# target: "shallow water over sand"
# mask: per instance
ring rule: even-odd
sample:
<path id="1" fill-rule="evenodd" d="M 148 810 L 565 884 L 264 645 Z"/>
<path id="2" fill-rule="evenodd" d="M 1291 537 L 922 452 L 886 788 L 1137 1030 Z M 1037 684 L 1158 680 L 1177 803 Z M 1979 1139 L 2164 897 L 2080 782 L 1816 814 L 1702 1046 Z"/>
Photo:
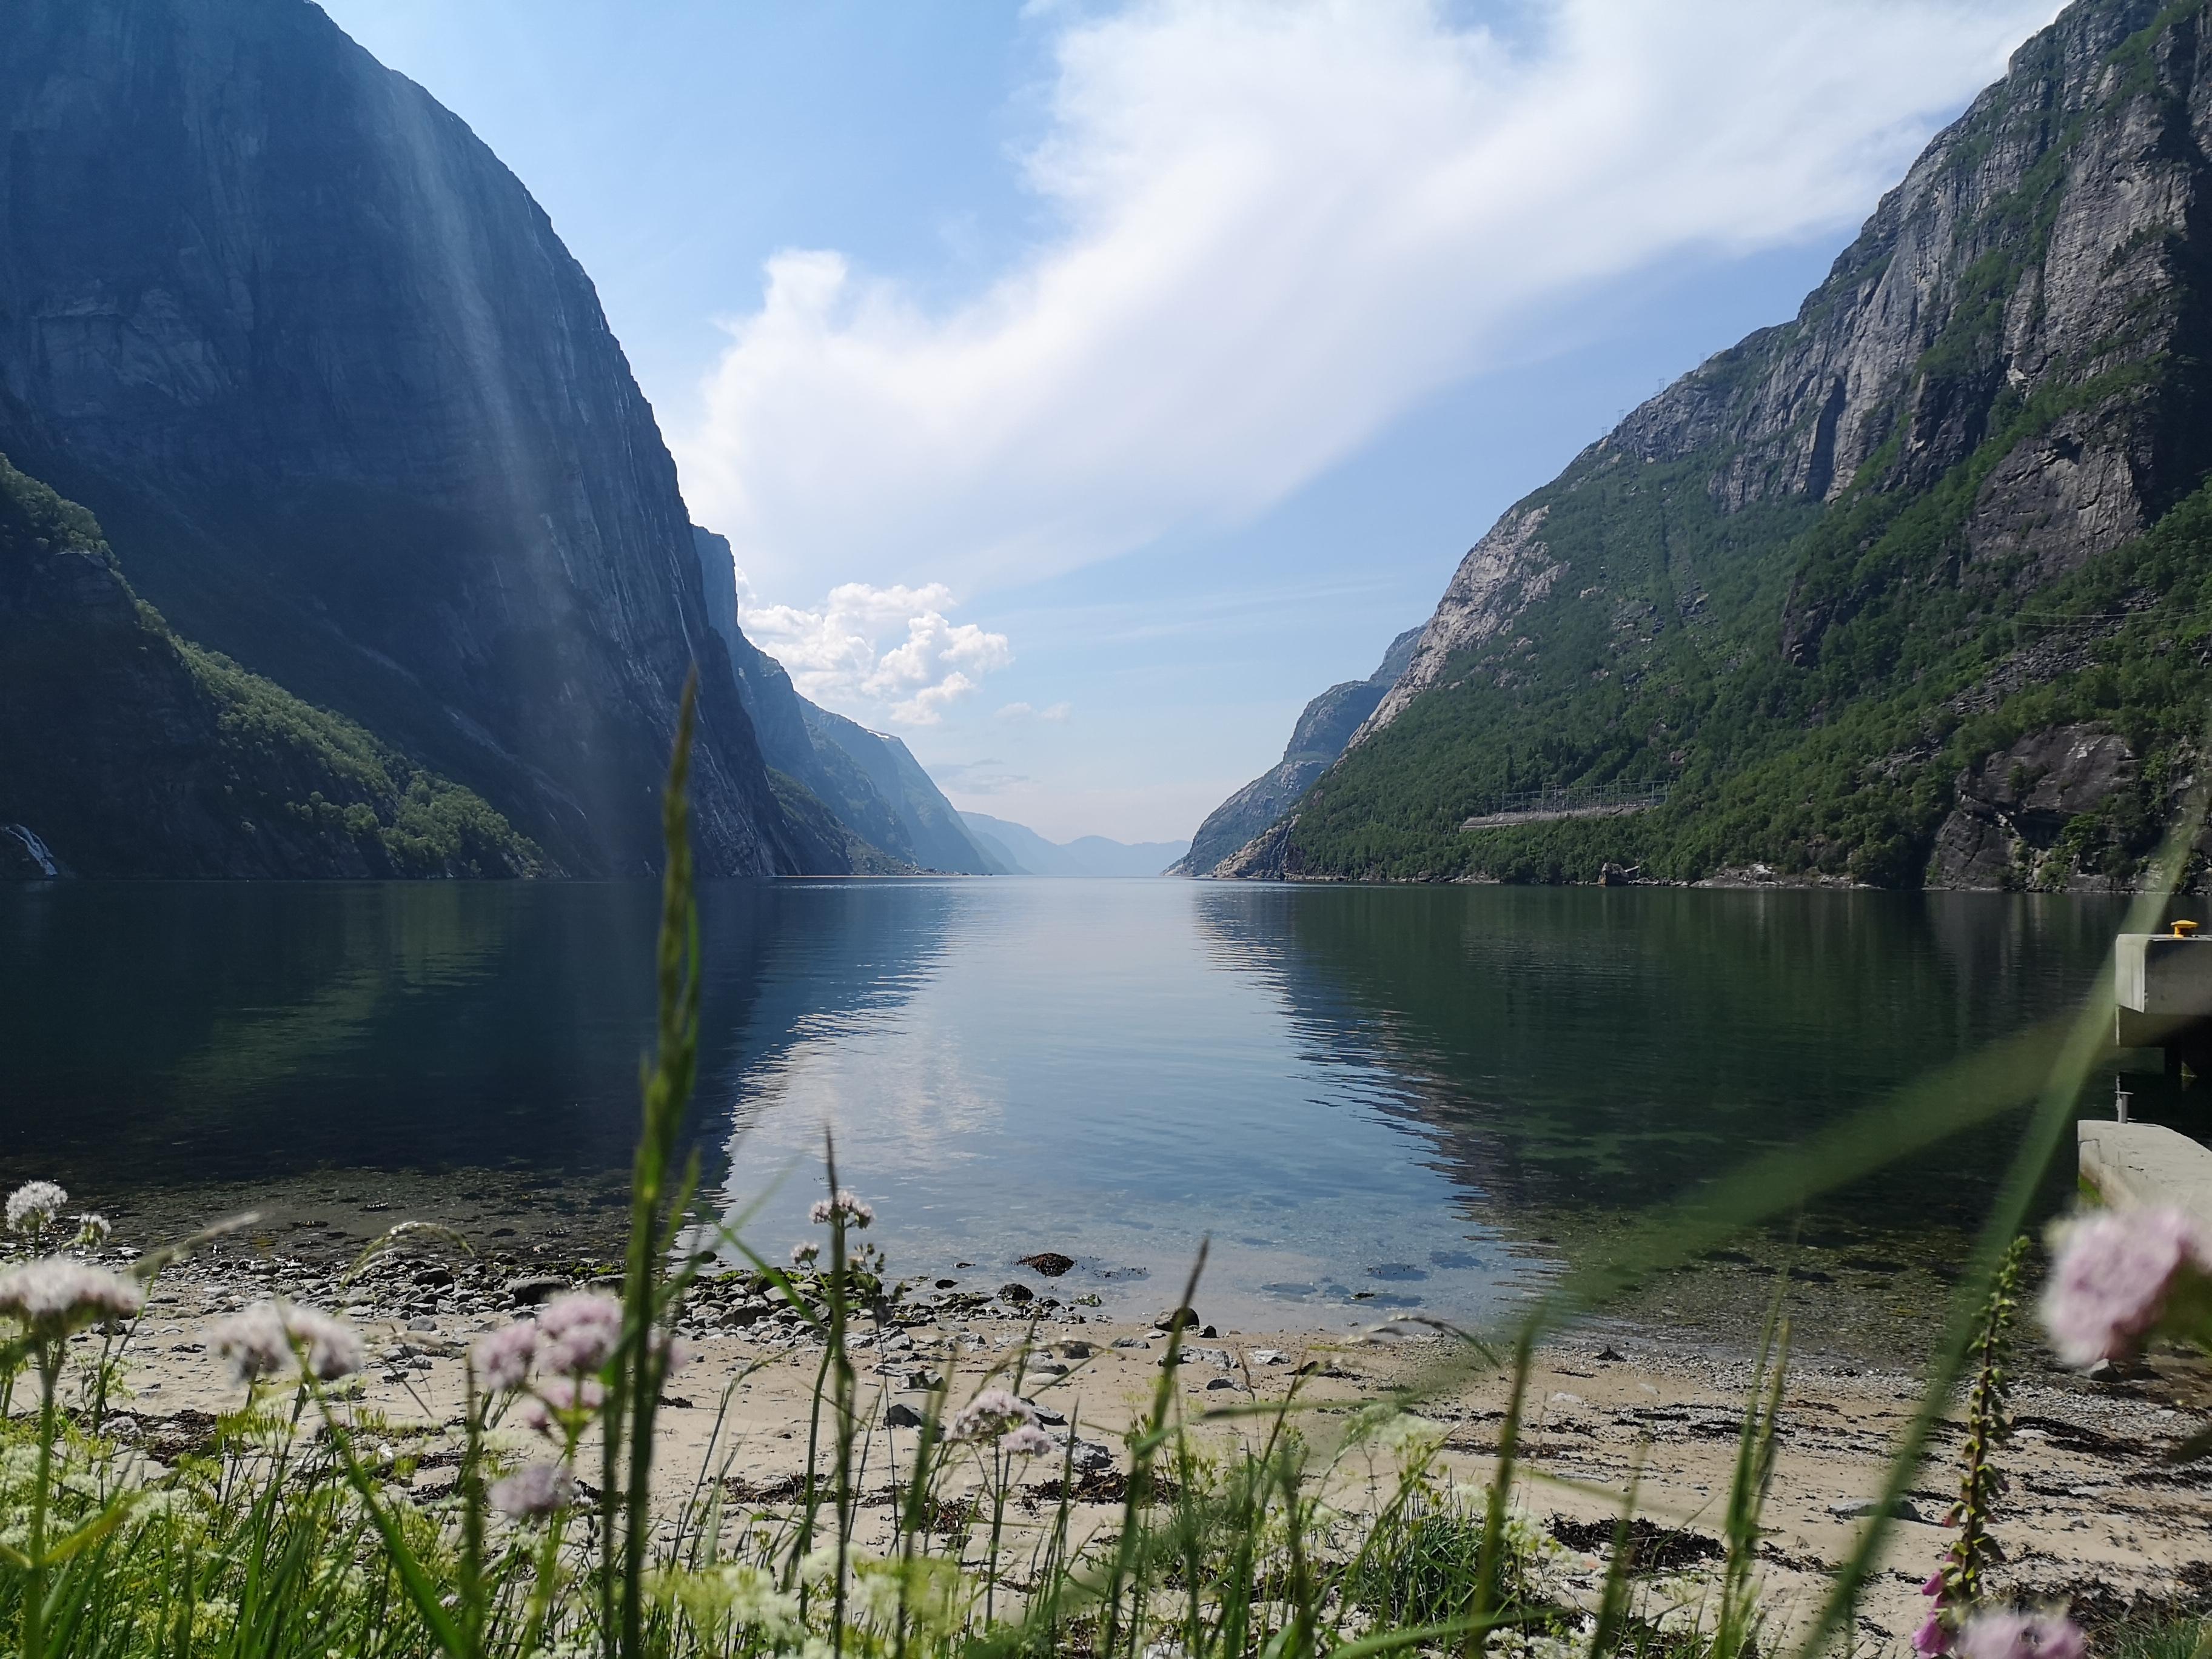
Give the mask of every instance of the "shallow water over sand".
<path id="1" fill-rule="evenodd" d="M 695 1130 L 708 1190 L 772 1257 L 804 1233 L 825 1127 L 835 1127 L 844 1179 L 872 1200 L 896 1268 L 989 1286 L 1018 1276 L 1016 1257 L 1054 1249 L 1079 1264 L 1048 1290 L 1132 1313 L 1169 1304 L 1202 1237 L 1212 1239 L 1203 1310 L 1251 1327 L 1320 1325 L 1405 1307 L 1474 1319 L 1509 1307 L 1634 1208 L 1680 1193 L 1733 1160 L 1832 1124 L 1902 1081 L 2064 1008 L 2094 977 L 2119 904 L 2055 897 L 1569 889 L 1288 889 L 1212 883 L 975 880 L 719 884 L 704 895 L 705 1034 Z M 374 1184 L 387 1203 L 460 1187 L 489 1213 L 511 1192 L 568 1190 L 587 1217 L 627 1167 L 639 1049 L 647 1039 L 653 890 L 648 884 L 58 884 L 0 890 L 0 1173 L 57 1175 L 85 1194 L 186 1204 L 203 1188 Z M 1921 1295 L 1908 1275 L 1941 1273 L 1988 1196 L 2014 1126 L 1990 1141 L 1916 1158 L 1825 1204 L 1799 1226 L 1801 1269 L 1886 1298 Z"/>

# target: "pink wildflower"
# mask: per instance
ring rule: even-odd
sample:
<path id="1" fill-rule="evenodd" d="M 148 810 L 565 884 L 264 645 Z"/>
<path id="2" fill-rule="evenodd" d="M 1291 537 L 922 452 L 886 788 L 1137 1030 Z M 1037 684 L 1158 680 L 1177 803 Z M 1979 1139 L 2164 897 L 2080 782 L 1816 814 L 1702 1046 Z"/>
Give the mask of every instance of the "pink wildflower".
<path id="1" fill-rule="evenodd" d="M 2031 1613 L 2015 1609 L 1981 1612 L 1970 1618 L 1957 1638 L 1956 1647 L 1961 1659 L 2086 1659 L 2086 1639 L 2080 1627 L 2063 1615 Z"/>
<path id="2" fill-rule="evenodd" d="M 609 1296 L 577 1291 L 558 1297 L 548 1304 L 538 1319 L 544 1344 L 540 1352 L 540 1369 L 551 1373 L 573 1374 L 596 1372 L 605 1366 L 619 1340 L 623 1319 L 622 1305 Z"/>
<path id="3" fill-rule="evenodd" d="M 653 1346 L 656 1355 L 662 1360 L 666 1373 L 672 1375 L 690 1363 L 695 1356 L 692 1347 L 682 1339 L 665 1331 L 655 1332 Z"/>
<path id="4" fill-rule="evenodd" d="M 127 1318 L 137 1313 L 143 1303 L 143 1288 L 103 1269 L 57 1255 L 0 1272 L 0 1313 L 17 1319 L 34 1340 L 51 1340 L 101 1320 Z"/>
<path id="5" fill-rule="evenodd" d="M 525 1466 L 493 1484 L 488 1497 L 493 1507 L 515 1519 L 539 1518 L 550 1514 L 571 1503 L 574 1496 L 574 1482 L 565 1467 L 556 1463 L 536 1463 Z"/>
<path id="6" fill-rule="evenodd" d="M 367 1361 L 364 1346 L 358 1331 L 343 1321 L 316 1310 L 274 1301 L 261 1304 L 219 1323 L 211 1333 L 211 1345 L 217 1356 L 228 1361 L 238 1380 L 247 1384 L 281 1370 L 294 1361 L 297 1349 L 305 1349 L 306 1370 L 320 1381 L 332 1381 L 360 1370 Z"/>
<path id="7" fill-rule="evenodd" d="M 1035 1456 L 1051 1453 L 1058 1449 L 1057 1444 L 1044 1430 L 1032 1423 L 1024 1423 L 1001 1436 L 998 1443 L 1000 1451 L 1023 1456 Z"/>
<path id="8" fill-rule="evenodd" d="M 1923 1596 L 1940 1597 L 1944 1595 L 1946 1588 L 1943 1572 L 1940 1570 L 1929 1576 L 1921 1587 L 1920 1592 Z"/>
<path id="9" fill-rule="evenodd" d="M 472 1346 L 471 1360 L 480 1384 L 488 1390 L 499 1391 L 520 1388 L 526 1376 L 539 1340 L 539 1329 L 535 1321 L 522 1320 L 480 1337 Z"/>
<path id="10" fill-rule="evenodd" d="M 2178 1209 L 2165 1206 L 2104 1212 L 2074 1221 L 2058 1236 L 2058 1254 L 2042 1300 L 2042 1316 L 2057 1354 L 2068 1364 L 2082 1365 L 2128 1354 L 2159 1323 L 2179 1279 L 2206 1270 L 2212 1255 L 2195 1224 Z"/>
<path id="11" fill-rule="evenodd" d="M 819 1256 L 819 1246 L 812 1243 L 801 1243 L 793 1246 L 790 1254 L 790 1265 L 794 1268 L 802 1268 L 812 1266 Z"/>
<path id="12" fill-rule="evenodd" d="M 228 1362 L 239 1382 L 248 1384 L 281 1370 L 294 1358 L 289 1342 L 273 1304 L 264 1303 L 220 1322 L 210 1333 L 210 1346 L 217 1357 Z"/>
<path id="13" fill-rule="evenodd" d="M 1911 1645 L 1915 1651 L 1928 1659 L 1948 1654 L 1951 1649 L 1952 1633 L 1941 1612 L 1930 1613 L 1912 1638 Z"/>
<path id="14" fill-rule="evenodd" d="M 520 1413 L 525 1427 L 541 1433 L 550 1433 L 557 1419 L 569 1419 L 594 1413 L 605 1403 L 605 1389 L 597 1380 L 560 1376 L 545 1378 L 536 1385 L 533 1395 L 524 1401 Z"/>
<path id="15" fill-rule="evenodd" d="M 1003 1388 L 991 1388 L 980 1392 L 953 1418 L 949 1437 L 955 1442 L 974 1442 L 1003 1435 L 1019 1426 L 1035 1423 L 1036 1409 Z"/>
<path id="16" fill-rule="evenodd" d="M 306 1366 L 319 1380 L 331 1381 L 359 1371 L 367 1361 L 364 1345 L 358 1331 L 347 1322 L 319 1311 L 282 1303 L 276 1304 L 289 1337 L 306 1350 Z"/>
<path id="17" fill-rule="evenodd" d="M 825 1224 L 836 1218 L 859 1229 L 866 1229 L 875 1219 L 873 1208 L 849 1189 L 840 1188 L 833 1198 L 816 1200 L 810 1210 L 810 1219 L 817 1224 Z"/>

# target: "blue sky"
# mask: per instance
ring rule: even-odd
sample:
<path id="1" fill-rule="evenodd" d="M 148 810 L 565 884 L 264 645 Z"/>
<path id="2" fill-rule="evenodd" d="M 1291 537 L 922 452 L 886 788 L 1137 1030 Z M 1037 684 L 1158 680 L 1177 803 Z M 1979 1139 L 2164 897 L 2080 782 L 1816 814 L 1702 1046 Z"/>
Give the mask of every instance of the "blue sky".
<path id="1" fill-rule="evenodd" d="M 1173 839 L 1277 757 L 1299 708 L 1326 684 L 1370 672 L 1391 635 L 1425 619 L 1461 555 L 1498 514 L 1663 383 L 1754 327 L 1786 318 L 1917 150 L 2057 8 L 2051 0 L 1141 0 L 1141 3 L 741 3 L 739 0 L 322 0 L 340 26 L 465 118 L 530 187 L 588 271 L 678 459 L 695 519 L 731 537 L 745 574 L 745 625 L 817 700 L 902 737 L 958 803 L 1068 838 Z"/>

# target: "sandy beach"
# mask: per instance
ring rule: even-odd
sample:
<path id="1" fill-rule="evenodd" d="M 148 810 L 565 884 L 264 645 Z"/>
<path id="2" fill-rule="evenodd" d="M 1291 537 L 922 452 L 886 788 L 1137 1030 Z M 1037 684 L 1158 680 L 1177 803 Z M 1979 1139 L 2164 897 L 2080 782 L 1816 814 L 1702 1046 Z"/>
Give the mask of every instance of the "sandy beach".
<path id="1" fill-rule="evenodd" d="M 466 1345 L 577 1280 L 569 1274 L 419 1250 L 394 1250 L 343 1283 L 352 1243 L 303 1225 L 300 1253 L 233 1239 L 164 1275 L 129 1340 L 127 1382 L 108 1426 L 161 1466 L 206 1443 L 216 1417 L 244 1397 L 207 1346 L 212 1323 L 270 1293 L 348 1313 L 367 1334 L 372 1362 L 353 1399 L 390 1421 L 384 1444 L 427 1503 L 451 1486 Z M 1593 1596 L 1622 1493 L 1638 1478 L 1638 1513 L 1677 1537 L 1646 1540 L 1641 1585 L 1647 1611 L 1695 1607 L 1707 1592 L 1752 1368 L 1743 1351 L 1614 1322 L 1543 1349 L 1528 1392 L 1516 1506 L 1559 1541 L 1550 1568 L 1561 1596 Z M 2077 1378 L 2042 1361 L 2029 1340 L 2013 1401 L 2017 1431 L 2003 1460 L 2013 1482 L 1997 1523 L 2008 1586 L 2022 1598 L 2068 1600 L 2093 1624 L 2203 1605 L 2212 1589 L 2212 1476 L 2165 1462 L 2164 1451 L 2204 1425 L 2212 1388 L 2197 1363 L 2171 1354 L 2106 1381 Z M 1160 1328 L 955 1289 L 925 1288 L 887 1327 L 864 1326 L 854 1355 L 874 1421 L 862 1486 L 877 1534 L 887 1530 L 891 1475 L 912 1457 L 914 1430 L 879 1426 L 888 1406 L 921 1407 L 939 1376 L 954 1407 L 987 1382 L 1014 1382 L 1077 1447 L 1080 1527 L 1105 1525 L 1116 1512 L 1125 1429 L 1151 1407 L 1168 1344 Z M 1187 1416 L 1296 1396 L 1322 1408 L 1299 1415 L 1330 1501 L 1355 1511 L 1388 1486 L 1390 1456 L 1352 1439 L 1361 1403 L 1401 1395 L 1442 1443 L 1439 1466 L 1451 1481 L 1488 1480 L 1510 1379 L 1454 1342 L 1409 1326 L 1379 1326 L 1363 1337 L 1204 1329 L 1188 1334 L 1173 1390 Z M 680 1328 L 696 1358 L 670 1383 L 659 1470 L 671 1513 L 703 1480 L 718 1482 L 729 1504 L 777 1510 L 805 1467 L 807 1403 L 822 1352 L 795 1318 L 731 1276 L 699 1286 Z M 1811 1356 L 1792 1363 L 1759 1557 L 1765 1602 L 1778 1630 L 1803 1621 L 1851 1543 L 1919 1392 L 1911 1373 Z M 1923 1608 L 1917 1590 L 1952 1536 L 1940 1523 L 1955 1491 L 1956 1422 L 1945 1425 L 1917 1478 L 1861 1611 L 1862 1634 L 1878 1646 L 1898 1646 Z M 1009 1513 L 1013 1550 L 1051 1510 L 1060 1464 L 1040 1457 Z M 1203 1434 L 1263 1433 L 1268 1418 L 1201 1420 Z M 978 1478 L 963 1467 L 951 1478 L 955 1492 Z"/>

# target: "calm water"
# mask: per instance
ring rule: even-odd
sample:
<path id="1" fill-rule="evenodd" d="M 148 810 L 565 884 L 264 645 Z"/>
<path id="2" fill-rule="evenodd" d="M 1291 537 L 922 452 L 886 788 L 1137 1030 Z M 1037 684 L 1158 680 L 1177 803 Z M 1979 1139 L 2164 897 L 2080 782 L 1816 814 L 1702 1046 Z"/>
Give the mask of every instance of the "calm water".
<path id="1" fill-rule="evenodd" d="M 2096 973 L 2119 905 L 2067 898 L 1574 889 L 1289 889 L 1182 882 L 965 881 L 725 884 L 705 895 L 706 1032 L 696 1130 L 712 1190 L 734 1206 L 769 1194 L 751 1232 L 775 1254 L 799 1235 L 825 1124 L 900 1267 L 995 1275 L 1022 1253 L 1056 1249 L 1083 1264 L 1063 1284 L 1124 1306 L 1164 1303 L 1203 1234 L 1213 1238 L 1209 1298 L 1225 1316 L 1292 1322 L 1401 1302 L 1477 1316 L 1553 1272 L 1577 1232 L 1682 1188 L 1732 1159 L 1826 1124 L 1894 1084 L 2068 1005 Z M 341 1170 L 601 1175 L 626 1167 L 648 1000 L 654 891 L 644 884 L 58 884 L 0 890 L 0 1174 L 50 1173 L 103 1196 Z M 1887 1173 L 1834 1206 L 1862 1226 L 1899 1237 L 1972 1223 L 2002 1149 L 1968 1147 Z"/>

